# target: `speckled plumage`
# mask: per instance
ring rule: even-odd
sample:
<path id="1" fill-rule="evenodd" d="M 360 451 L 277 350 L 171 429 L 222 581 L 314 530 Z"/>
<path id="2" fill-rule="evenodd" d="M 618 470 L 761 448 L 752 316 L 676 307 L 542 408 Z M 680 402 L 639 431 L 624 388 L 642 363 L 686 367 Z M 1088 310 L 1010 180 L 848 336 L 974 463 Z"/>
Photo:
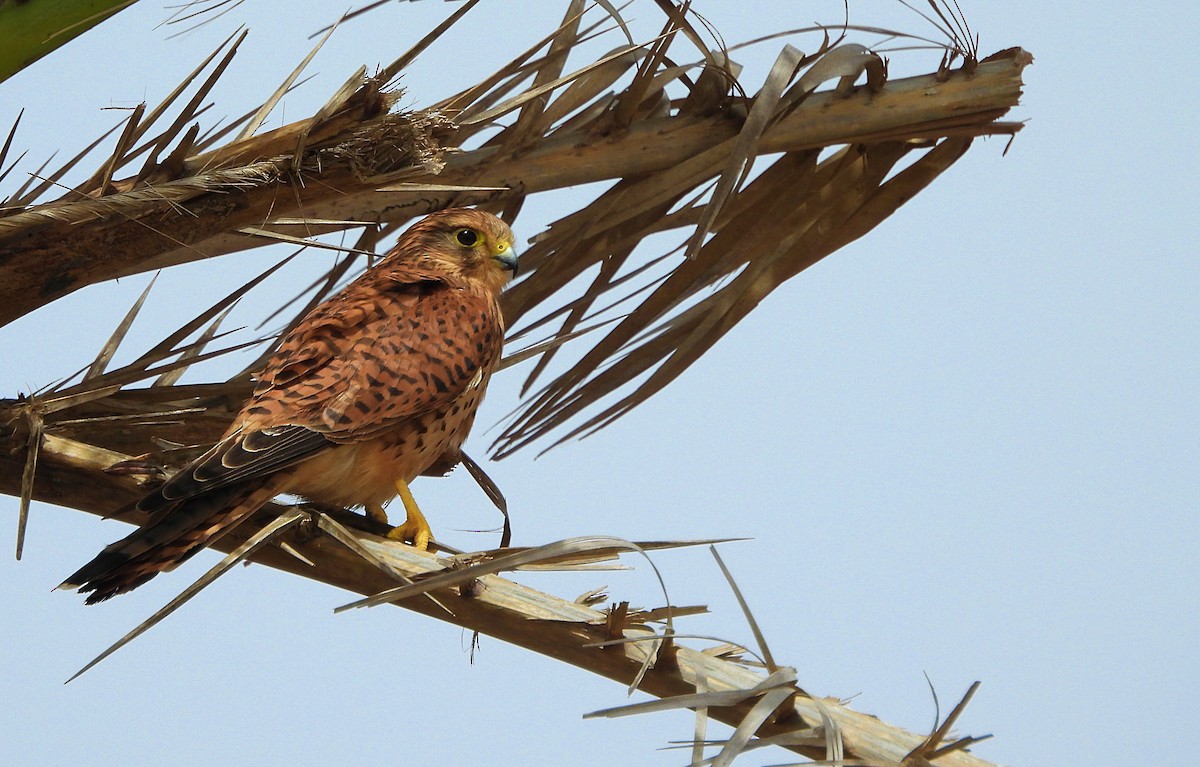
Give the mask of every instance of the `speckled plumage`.
<path id="1" fill-rule="evenodd" d="M 292 493 L 320 503 L 376 509 L 396 495 L 396 480 L 406 484 L 430 469 L 454 465 L 502 349 L 504 326 L 497 296 L 516 268 L 510 228 L 493 215 L 469 209 L 446 209 L 413 224 L 381 262 L 306 316 L 282 342 L 260 376 L 253 394 L 219 443 L 140 501 L 137 507 L 152 514 L 149 524 L 107 548 L 62 585 L 90 593 L 89 604 L 129 590 L 181 562 L 236 525 L 279 493 Z M 464 231 L 477 233 L 479 241 L 469 247 L 459 239 Z"/>

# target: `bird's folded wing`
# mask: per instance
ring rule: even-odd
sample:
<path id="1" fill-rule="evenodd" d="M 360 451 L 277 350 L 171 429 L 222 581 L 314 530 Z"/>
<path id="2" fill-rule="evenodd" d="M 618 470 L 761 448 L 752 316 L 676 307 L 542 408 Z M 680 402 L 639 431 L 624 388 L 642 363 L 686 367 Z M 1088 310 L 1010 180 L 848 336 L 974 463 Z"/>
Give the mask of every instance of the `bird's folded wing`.
<path id="1" fill-rule="evenodd" d="M 472 385 L 480 385 L 484 370 L 498 357 L 503 340 L 502 327 L 488 298 L 435 281 L 396 282 L 394 277 L 382 285 L 355 285 L 317 310 L 287 336 L 262 376 L 234 431 L 140 502 L 139 509 L 151 512 L 204 492 L 278 472 L 337 444 L 368 440 L 405 420 L 448 406 Z"/>
<path id="2" fill-rule="evenodd" d="M 252 401 L 246 406 L 247 424 L 264 426 L 289 423 L 307 426 L 338 443 L 366 440 L 399 422 L 445 408 L 481 379 L 498 357 L 503 343 L 503 328 L 497 305 L 487 297 L 430 279 L 400 283 L 394 270 L 383 285 L 361 285 L 323 306 L 289 336 L 261 377 Z"/>
<path id="3" fill-rule="evenodd" d="M 334 445 L 323 434 L 303 426 L 286 425 L 257 431 L 236 432 L 228 436 L 195 461 L 174 475 L 155 492 L 147 495 L 137 505 L 141 511 L 152 512 L 173 505 L 179 501 L 234 484 L 266 476 L 293 465 Z"/>

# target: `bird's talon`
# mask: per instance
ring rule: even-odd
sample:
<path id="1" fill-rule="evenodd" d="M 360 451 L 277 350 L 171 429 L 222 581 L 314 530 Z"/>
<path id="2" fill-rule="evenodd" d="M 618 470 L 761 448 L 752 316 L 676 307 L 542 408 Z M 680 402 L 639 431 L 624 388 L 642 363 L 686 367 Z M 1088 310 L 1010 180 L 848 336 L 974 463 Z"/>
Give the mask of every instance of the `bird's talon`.
<path id="1" fill-rule="evenodd" d="M 432 537 L 432 532 L 428 525 L 423 525 L 414 522 L 410 519 L 403 524 L 395 527 L 387 534 L 386 538 L 409 544 L 421 550 L 427 550 Z"/>
<path id="2" fill-rule="evenodd" d="M 402 479 L 396 478 L 394 485 L 406 511 L 406 519 L 403 524 L 392 529 L 387 535 L 388 539 L 409 543 L 420 550 L 427 550 L 432 537 L 432 530 L 416 503 L 406 482 Z"/>

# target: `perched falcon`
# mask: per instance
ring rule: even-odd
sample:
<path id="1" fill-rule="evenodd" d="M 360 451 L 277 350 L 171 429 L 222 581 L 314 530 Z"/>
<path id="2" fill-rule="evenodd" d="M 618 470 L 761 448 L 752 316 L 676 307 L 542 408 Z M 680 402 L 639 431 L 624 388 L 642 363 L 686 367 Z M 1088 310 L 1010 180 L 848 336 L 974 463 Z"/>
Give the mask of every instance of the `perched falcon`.
<path id="1" fill-rule="evenodd" d="M 431 467 L 455 465 L 503 346 L 504 324 L 497 297 L 518 268 L 510 226 L 485 211 L 457 208 L 433 213 L 408 229 L 384 259 L 304 318 L 284 339 L 260 376 L 253 394 L 219 442 L 140 501 L 136 508 L 151 514 L 148 524 L 108 547 L 60 586 L 90 593 L 88 605 L 130 590 L 180 563 L 236 525 L 278 494 L 291 493 L 321 504 L 364 507 L 369 516 L 387 522 L 383 505 L 400 494 L 408 519 L 389 536 L 426 548 L 432 532 L 409 493 L 408 483 Z"/>

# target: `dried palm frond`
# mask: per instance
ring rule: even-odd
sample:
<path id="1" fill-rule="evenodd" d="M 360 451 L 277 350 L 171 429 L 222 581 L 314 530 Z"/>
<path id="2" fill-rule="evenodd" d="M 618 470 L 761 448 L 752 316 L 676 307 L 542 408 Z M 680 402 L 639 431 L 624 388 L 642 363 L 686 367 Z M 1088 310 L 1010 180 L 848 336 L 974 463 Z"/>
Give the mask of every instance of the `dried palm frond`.
<path id="1" fill-rule="evenodd" d="M 535 361 L 524 385 L 531 394 L 500 434 L 495 450 L 502 457 L 558 431 L 558 442 L 605 427 L 679 376 L 784 281 L 875 227 L 963 155 L 977 136 L 1014 134 L 1021 126 L 999 120 L 1018 101 L 1027 54 L 1015 48 L 979 62 L 964 20 L 948 10 L 933 14 L 950 41 L 936 71 L 928 75 L 890 80 L 884 61 L 866 47 L 822 31 L 812 54 L 786 45 L 763 85 L 752 94 L 723 42 L 710 43 L 685 6 L 657 3 L 665 18 L 661 32 L 642 46 L 628 42 L 582 66 L 569 63 L 605 26 L 631 40 L 625 20 L 606 3 L 594 13 L 571 1 L 559 26 L 499 70 L 423 111 L 392 112 L 399 94 L 389 83 L 472 6 L 470 2 L 375 77 L 357 71 L 314 116 L 260 135 L 248 135 L 272 103 L 295 82 L 299 66 L 262 106 L 223 130 L 227 137 L 240 124 L 241 136 L 224 145 L 198 139 L 202 105 L 235 55 L 241 35 L 229 38 L 157 107 L 130 113 L 112 150 L 90 179 L 56 201 L 36 202 L 79 161 L 78 156 L 35 186 L 15 193 L 0 218 L 0 322 L 7 322 L 87 284 L 295 238 L 298 223 L 306 238 L 360 226 L 371 242 L 436 207 L 470 203 L 515 215 L 527 195 L 608 178 L 614 183 L 589 205 L 552 223 L 523 254 L 525 278 L 504 296 L 509 324 Z M 186 387 L 172 400 L 126 387 L 87 404 L 89 417 L 197 406 Z M 247 380 L 242 376 L 206 391 L 224 402 L 245 394 Z M 302 306 L 309 307 L 354 267 L 346 258 Z M 182 416 L 214 427 L 188 430 L 191 438 L 217 435 L 221 409 L 212 417 Z M 563 344 L 577 348 L 572 364 L 554 364 Z M 139 451 L 96 434 L 96 443 Z M 674 246 L 647 252 L 646 240 Z M 755 159 L 779 154 L 766 168 Z"/>
<path id="2" fill-rule="evenodd" d="M 316 525 L 308 524 L 286 508 L 272 505 L 216 543 L 218 551 L 234 552 L 181 596 L 193 594 L 240 557 L 370 597 L 391 590 L 398 579 L 424 583 L 410 597 L 432 588 L 436 600 L 408 598 L 403 607 L 511 642 L 624 683 L 637 680 L 639 689 L 664 700 L 599 712 L 591 716 L 614 716 L 682 708 L 706 708 L 712 718 L 743 730 L 720 744 L 731 757 L 741 747 L 774 744 L 814 759 L 827 758 L 833 732 L 844 745 L 844 763 L 895 764 L 934 764 L 944 767 L 993 767 L 965 749 L 982 738 L 965 738 L 944 744 L 948 732 L 960 717 L 971 694 L 926 738 L 846 708 L 836 700 L 812 697 L 796 688 L 795 669 L 782 665 L 765 675 L 740 658 L 740 648 L 722 642 L 708 651 L 686 646 L 684 634 L 662 635 L 637 620 L 621 621 L 615 642 L 608 612 L 546 594 L 484 571 L 520 563 L 484 558 L 477 570 L 462 569 L 460 557 L 440 557 L 370 535 L 371 521 L 358 515 L 339 516 L 338 521 L 356 529 L 350 537 L 327 516 L 320 516 Z M 142 494 L 140 476 L 103 470 L 129 457 L 49 434 L 43 441 L 36 498 L 133 522 L 143 521 L 130 502 Z M 542 550 L 551 555 L 567 555 L 579 563 L 629 546 L 621 541 L 595 539 L 594 544 L 565 542 Z M 24 466 L 20 457 L 0 452 L 0 491 L 16 493 Z M 675 619 L 695 611 L 688 608 L 670 608 Z M 640 548 L 662 548 L 680 544 L 658 543 Z M 528 565 L 531 549 L 518 558 Z M 282 534 L 279 528 L 300 521 Z"/>

